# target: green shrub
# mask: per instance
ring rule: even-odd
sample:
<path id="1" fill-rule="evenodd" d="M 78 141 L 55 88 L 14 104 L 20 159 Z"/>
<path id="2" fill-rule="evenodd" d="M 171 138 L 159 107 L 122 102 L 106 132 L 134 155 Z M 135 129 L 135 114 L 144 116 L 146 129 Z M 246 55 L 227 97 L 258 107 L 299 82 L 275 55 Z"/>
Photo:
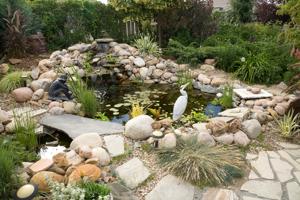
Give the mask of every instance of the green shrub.
<path id="1" fill-rule="evenodd" d="M 34 1 L 28 1 L 31 7 L 35 16 L 35 20 L 40 22 L 42 31 L 51 50 L 64 48 L 76 43 L 89 41 L 90 35 L 94 38 L 103 37 L 103 31 L 107 32 L 112 37 L 117 40 L 122 40 L 123 36 L 124 24 L 122 20 L 123 16 L 120 12 L 116 12 L 110 5 L 106 6 L 98 1 L 82 0 L 83 1 L 73 0 L 36 0 Z"/>
<path id="2" fill-rule="evenodd" d="M 251 83 L 266 83 L 270 84 L 280 80 L 281 76 L 282 70 L 275 65 L 270 60 L 266 54 L 261 53 L 261 54 L 256 55 L 252 55 L 250 54 L 247 58 L 246 56 L 245 61 L 243 61 L 239 62 L 237 71 L 235 72 L 235 76 L 236 76 L 241 80 Z"/>
<path id="3" fill-rule="evenodd" d="M 169 172 L 180 178 L 193 184 L 201 186 L 212 185 L 225 184 L 233 178 L 242 176 L 242 171 L 240 170 L 243 164 L 243 159 L 241 154 L 239 150 L 233 147 L 229 147 L 219 146 L 209 147 L 198 143 L 196 138 L 192 138 L 185 141 L 179 138 L 176 147 L 172 149 L 165 149 L 159 150 L 158 155 L 161 164 Z"/>
<path id="4" fill-rule="evenodd" d="M 216 105 L 220 105 L 224 108 L 226 109 L 231 108 L 232 108 L 233 104 L 233 87 L 227 85 L 223 90 L 222 96 L 219 98 L 217 99 L 216 97 L 212 102 L 212 104 Z"/>
<path id="5" fill-rule="evenodd" d="M 17 72 L 12 72 L 6 75 L 1 79 L 0 84 L 0 92 L 6 92 L 6 93 L 10 92 L 15 89 L 22 85 L 22 72 L 16 71 Z"/>
<path id="6" fill-rule="evenodd" d="M 140 52 L 141 53 L 145 55 L 150 55 L 159 56 L 160 54 L 160 50 L 158 44 L 152 39 L 150 35 L 144 35 L 134 41 L 134 46 L 137 47 Z"/>
<path id="7" fill-rule="evenodd" d="M 27 114 L 19 116 L 14 115 L 15 123 L 15 127 L 14 131 L 16 135 L 16 139 L 21 145 L 25 147 L 26 150 L 30 150 L 35 151 L 38 145 L 38 141 L 37 136 L 35 132 L 36 127 L 36 123 L 32 117 Z"/>
<path id="8" fill-rule="evenodd" d="M 93 91 L 93 90 L 88 89 L 87 85 L 82 80 L 78 75 L 77 77 L 73 78 L 69 81 L 70 89 L 74 95 L 75 97 L 82 106 L 82 110 L 83 110 L 85 115 L 92 118 L 97 114 L 99 106 L 97 98 Z"/>
<path id="9" fill-rule="evenodd" d="M 110 189 L 105 185 L 93 182 L 84 182 L 80 184 L 80 187 L 85 190 L 85 200 L 99 199 L 103 198 L 109 195 L 110 195 Z"/>

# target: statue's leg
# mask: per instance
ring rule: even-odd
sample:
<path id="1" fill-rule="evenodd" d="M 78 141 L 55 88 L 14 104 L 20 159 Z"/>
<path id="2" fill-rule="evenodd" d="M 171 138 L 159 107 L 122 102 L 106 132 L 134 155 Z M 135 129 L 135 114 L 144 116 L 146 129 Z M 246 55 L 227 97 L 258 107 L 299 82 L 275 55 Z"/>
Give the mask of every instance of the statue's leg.
<path id="1" fill-rule="evenodd" d="M 70 100 L 72 99 L 71 93 L 70 95 L 69 90 L 65 89 L 62 90 L 64 91 L 61 91 L 69 101 Z"/>

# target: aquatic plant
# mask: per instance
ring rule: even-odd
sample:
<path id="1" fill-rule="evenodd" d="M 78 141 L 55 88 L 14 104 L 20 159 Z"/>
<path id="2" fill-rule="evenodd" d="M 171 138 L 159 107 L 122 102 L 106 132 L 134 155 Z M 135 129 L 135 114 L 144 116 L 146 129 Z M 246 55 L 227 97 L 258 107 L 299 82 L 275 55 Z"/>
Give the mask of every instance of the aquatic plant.
<path id="1" fill-rule="evenodd" d="M 182 179 L 191 183 L 199 186 L 214 185 L 225 184 L 229 182 L 236 177 L 241 177 L 242 175 L 243 158 L 240 151 L 236 148 L 232 147 L 218 146 L 211 147 L 198 143 L 196 138 L 194 137 L 188 140 L 185 140 L 178 138 L 176 147 L 171 149 L 161 149 L 158 151 L 158 155 L 160 163 L 168 172 Z"/>
<path id="2" fill-rule="evenodd" d="M 110 196 L 110 189 L 105 185 L 93 182 L 88 181 L 83 181 L 80 185 L 79 184 L 80 188 L 84 189 L 85 193 L 85 200 L 109 200 Z"/>
<path id="3" fill-rule="evenodd" d="M 215 98 L 211 103 L 214 105 L 220 105 L 224 108 L 226 109 L 231 108 L 232 108 L 233 104 L 233 87 L 228 85 L 226 85 L 223 90 L 222 96 L 219 98 Z"/>
<path id="4" fill-rule="evenodd" d="M 131 106 L 131 110 L 130 114 L 132 118 L 137 117 L 137 116 L 145 114 L 145 109 L 142 105 L 141 106 L 139 102 L 135 102 L 137 103 L 133 103 Z"/>
<path id="5" fill-rule="evenodd" d="M 134 46 L 137 47 L 140 52 L 141 53 L 145 55 L 152 55 L 156 56 L 160 55 L 160 50 L 158 44 L 152 39 L 150 35 L 144 35 L 134 41 Z"/>
<path id="6" fill-rule="evenodd" d="M 15 124 L 14 131 L 16 135 L 16 139 L 21 145 L 25 147 L 26 150 L 32 150 L 32 151 L 36 150 L 36 149 L 38 145 L 38 140 L 37 136 L 35 132 L 36 127 L 36 123 L 34 119 L 28 114 L 29 113 L 18 116 L 14 113 L 14 122 Z"/>
<path id="7" fill-rule="evenodd" d="M 106 114 L 101 112 L 97 112 L 95 116 L 95 118 L 101 121 L 109 121 L 109 119 L 106 115 Z"/>
<path id="8" fill-rule="evenodd" d="M 161 115 L 161 108 L 156 109 L 154 108 L 148 108 L 148 111 L 153 115 L 155 119 L 159 119 Z"/>
<path id="9" fill-rule="evenodd" d="M 0 92 L 6 92 L 6 93 L 10 92 L 15 89 L 22 85 L 22 72 L 18 71 L 14 72 L 12 72 L 6 75 L 1 79 L 0 84 Z"/>
<path id="10" fill-rule="evenodd" d="M 192 110 L 190 114 L 186 116 L 182 116 L 184 117 L 180 120 L 183 121 L 185 123 L 190 122 L 188 123 L 193 123 L 204 122 L 208 120 L 208 116 L 205 115 L 202 108 L 195 110 L 197 109 Z"/>
<path id="11" fill-rule="evenodd" d="M 277 125 L 276 130 L 282 137 L 286 138 L 290 138 L 299 133 L 300 133 L 300 115 L 299 113 L 295 115 L 294 114 L 294 110 L 290 111 L 286 114 L 280 119 L 275 118 L 275 121 Z"/>

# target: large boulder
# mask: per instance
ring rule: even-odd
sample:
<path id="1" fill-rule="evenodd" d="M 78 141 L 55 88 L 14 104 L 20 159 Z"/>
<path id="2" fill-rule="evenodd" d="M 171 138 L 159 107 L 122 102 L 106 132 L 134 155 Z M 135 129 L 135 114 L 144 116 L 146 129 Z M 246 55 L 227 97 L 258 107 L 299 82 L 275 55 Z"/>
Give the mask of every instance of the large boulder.
<path id="1" fill-rule="evenodd" d="M 165 135 L 159 142 L 159 148 L 163 148 L 167 149 L 174 148 L 176 145 L 176 137 L 174 133 L 169 133 Z"/>
<path id="2" fill-rule="evenodd" d="M 213 135 L 220 135 L 226 132 L 228 128 L 228 127 L 227 123 L 222 120 L 218 119 L 213 119 L 208 122 L 210 123 L 207 123 L 206 128 L 207 128 L 211 130 Z"/>
<path id="3" fill-rule="evenodd" d="M 140 57 L 138 57 L 134 59 L 133 62 L 137 67 L 144 67 L 146 64 L 144 60 Z"/>
<path id="4" fill-rule="evenodd" d="M 97 147 L 92 149 L 92 158 L 97 158 L 99 160 L 99 164 L 102 166 L 105 166 L 109 164 L 111 160 L 110 156 L 106 150 L 100 147 Z"/>
<path id="5" fill-rule="evenodd" d="M 64 153 L 66 152 L 59 153 L 53 156 L 52 161 L 57 165 L 55 166 L 62 167 L 66 167 L 70 166 L 79 165 L 84 159 L 79 156 L 74 150 L 71 150 L 71 151 Z"/>
<path id="6" fill-rule="evenodd" d="M 30 183 L 34 184 L 38 186 L 39 191 L 45 192 L 49 192 L 49 187 L 48 183 L 49 181 L 53 181 L 61 183 L 65 182 L 64 181 L 64 177 L 56 173 L 48 171 L 41 171 L 36 174 L 31 178 Z"/>
<path id="7" fill-rule="evenodd" d="M 215 136 L 215 140 L 218 142 L 222 144 L 229 145 L 233 143 L 234 138 L 232 133 L 226 133 L 220 136 L 216 137 Z"/>
<path id="8" fill-rule="evenodd" d="M 39 79 L 45 79 L 56 80 L 58 76 L 57 73 L 52 70 L 49 71 L 44 73 L 40 75 Z"/>
<path id="9" fill-rule="evenodd" d="M 201 144 L 203 144 L 209 146 L 214 146 L 216 143 L 213 137 L 207 132 L 200 132 L 197 137 L 197 141 Z"/>
<path id="10" fill-rule="evenodd" d="M 39 89 L 37 90 L 33 93 L 32 98 L 33 101 L 37 101 L 41 99 L 44 95 L 44 90 L 43 89 Z"/>
<path id="11" fill-rule="evenodd" d="M 99 179 L 101 174 L 101 170 L 97 166 L 90 164 L 83 164 L 85 165 L 78 166 L 70 175 L 68 181 L 69 184 L 76 184 L 81 182 L 81 181 L 86 179 L 90 181 L 95 181 Z"/>
<path id="12" fill-rule="evenodd" d="M 151 126 L 154 121 L 150 116 L 146 115 L 140 115 L 128 121 L 125 126 L 125 136 L 130 137 L 128 138 L 139 140 L 146 139 L 152 135 L 153 130 L 152 126 Z"/>
<path id="13" fill-rule="evenodd" d="M 252 120 L 247 120 L 243 122 L 242 123 L 242 129 L 244 133 L 246 133 L 249 138 L 254 139 L 261 133 L 262 129 L 261 125 L 258 120 L 254 119 L 250 119 Z"/>
<path id="14" fill-rule="evenodd" d="M 32 81 L 30 85 L 31 89 L 34 91 L 38 90 L 39 89 L 44 89 L 46 91 L 48 90 L 52 82 L 52 80 L 50 79 L 40 79 L 38 80 Z"/>
<path id="15" fill-rule="evenodd" d="M 77 137 L 71 142 L 70 147 L 72 149 L 76 149 L 81 146 L 86 145 L 90 147 L 90 148 L 101 147 L 103 145 L 103 141 L 101 137 L 100 137 L 98 133 L 85 133 L 87 134 L 83 134 Z"/>
<path id="16" fill-rule="evenodd" d="M 17 102 L 22 103 L 28 101 L 32 98 L 33 92 L 30 88 L 26 87 L 23 87 L 13 90 L 12 95 Z"/>
<path id="17" fill-rule="evenodd" d="M 238 131 L 238 132 L 234 134 L 234 143 L 240 146 L 246 146 L 250 143 L 250 139 L 248 137 L 244 132 L 240 131 Z"/>

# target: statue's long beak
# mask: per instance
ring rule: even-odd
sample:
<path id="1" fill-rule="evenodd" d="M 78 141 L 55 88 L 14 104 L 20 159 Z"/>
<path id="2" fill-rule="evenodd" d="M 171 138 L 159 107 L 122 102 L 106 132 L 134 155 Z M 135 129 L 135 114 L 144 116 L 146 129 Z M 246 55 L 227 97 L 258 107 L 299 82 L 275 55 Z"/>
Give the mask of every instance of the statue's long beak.
<path id="1" fill-rule="evenodd" d="M 186 84 L 181 86 L 182 89 L 184 89 L 191 83 L 186 83 Z"/>

